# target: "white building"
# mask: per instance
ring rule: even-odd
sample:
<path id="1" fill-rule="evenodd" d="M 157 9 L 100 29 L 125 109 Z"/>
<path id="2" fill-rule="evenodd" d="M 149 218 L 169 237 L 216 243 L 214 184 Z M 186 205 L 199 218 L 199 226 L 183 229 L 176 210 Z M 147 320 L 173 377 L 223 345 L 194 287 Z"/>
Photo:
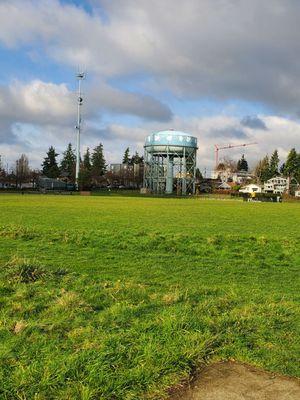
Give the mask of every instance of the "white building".
<path id="1" fill-rule="evenodd" d="M 239 171 L 232 174 L 232 181 L 237 184 L 245 184 L 249 183 L 255 179 L 255 176 L 252 174 L 246 171 Z"/>
<path id="2" fill-rule="evenodd" d="M 232 177 L 232 173 L 230 169 L 220 169 L 212 171 L 211 178 L 214 179 L 218 179 L 222 181 L 222 182 L 226 182 Z"/>
<path id="3" fill-rule="evenodd" d="M 264 192 L 269 193 L 282 194 L 286 191 L 288 183 L 286 178 L 280 177 L 276 177 L 269 179 L 264 185 Z"/>
<path id="4" fill-rule="evenodd" d="M 223 169 L 219 169 L 212 172 L 212 179 L 219 179 L 223 182 L 233 182 L 237 184 L 245 184 L 251 182 L 255 177 L 254 175 L 246 171 L 239 171 L 233 172 L 230 168 L 227 168 Z"/>
<path id="5" fill-rule="evenodd" d="M 262 190 L 261 186 L 254 184 L 250 184 L 243 187 L 238 191 L 241 193 L 261 193 L 262 191 Z"/>
<path id="6" fill-rule="evenodd" d="M 296 190 L 295 193 L 295 197 L 300 197 L 300 190 Z"/>

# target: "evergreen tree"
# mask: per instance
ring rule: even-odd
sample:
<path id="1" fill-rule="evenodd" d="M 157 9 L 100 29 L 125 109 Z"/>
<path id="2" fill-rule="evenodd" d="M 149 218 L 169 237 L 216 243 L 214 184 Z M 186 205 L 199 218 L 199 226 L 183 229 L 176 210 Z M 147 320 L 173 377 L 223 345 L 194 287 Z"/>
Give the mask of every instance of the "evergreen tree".
<path id="1" fill-rule="evenodd" d="M 105 174 L 106 170 L 106 163 L 104 157 L 103 150 L 103 146 L 101 143 L 93 150 L 92 157 L 92 165 L 93 175 L 96 177 L 102 176 Z"/>
<path id="2" fill-rule="evenodd" d="M 130 161 L 129 148 L 128 146 L 126 150 L 125 150 L 122 163 L 124 164 L 128 164 Z"/>
<path id="3" fill-rule="evenodd" d="M 71 143 L 69 143 L 65 152 L 63 152 L 63 157 L 60 164 L 60 170 L 69 180 L 75 181 L 76 158 L 76 156 Z"/>
<path id="4" fill-rule="evenodd" d="M 92 167 L 90 153 L 89 149 L 88 147 L 83 157 L 83 161 L 81 164 L 79 174 L 78 182 L 80 189 L 80 190 L 89 189 L 90 189 L 92 181 Z"/>
<path id="5" fill-rule="evenodd" d="M 84 155 L 83 160 L 83 166 L 87 171 L 91 171 L 92 168 L 91 159 L 89 148 L 88 147 Z"/>
<path id="6" fill-rule="evenodd" d="M 277 176 L 278 176 L 279 172 L 278 170 L 279 166 L 279 158 L 277 148 L 273 153 L 270 159 L 270 166 L 269 164 L 270 176 L 271 178 Z"/>
<path id="7" fill-rule="evenodd" d="M 57 164 L 56 158 L 58 155 L 58 153 L 56 153 L 55 149 L 52 145 L 48 150 L 47 155 L 44 159 L 42 166 L 42 174 L 49 178 L 57 178 L 60 174 L 59 168 Z"/>
<path id="8" fill-rule="evenodd" d="M 260 160 L 255 169 L 255 174 L 261 183 L 266 182 L 269 178 L 270 180 L 270 167 L 269 160 L 268 156 L 266 156 L 261 160 Z"/>
<path id="9" fill-rule="evenodd" d="M 199 168 L 196 168 L 195 174 L 195 178 L 199 181 L 202 181 L 203 180 L 203 176 Z"/>
<path id="10" fill-rule="evenodd" d="M 297 177 L 300 173 L 300 158 L 295 149 L 296 148 L 292 148 L 289 153 L 285 164 L 284 170 L 284 174 L 289 177 L 291 178 L 293 177 Z"/>
<path id="11" fill-rule="evenodd" d="M 285 163 L 283 163 L 280 167 L 280 172 L 283 176 L 285 173 Z"/>
<path id="12" fill-rule="evenodd" d="M 298 153 L 298 156 L 297 169 L 295 173 L 295 177 L 299 185 L 300 183 L 300 153 Z"/>
<path id="13" fill-rule="evenodd" d="M 237 166 L 237 170 L 240 171 L 248 171 L 248 163 L 245 158 L 243 153 L 241 160 L 240 158 L 239 162 L 238 160 Z"/>
<path id="14" fill-rule="evenodd" d="M 137 151 L 136 151 L 134 155 L 131 158 L 129 162 L 129 164 L 133 165 L 134 164 L 138 164 L 142 163 L 144 159 L 143 158 L 141 155 L 140 157 Z"/>

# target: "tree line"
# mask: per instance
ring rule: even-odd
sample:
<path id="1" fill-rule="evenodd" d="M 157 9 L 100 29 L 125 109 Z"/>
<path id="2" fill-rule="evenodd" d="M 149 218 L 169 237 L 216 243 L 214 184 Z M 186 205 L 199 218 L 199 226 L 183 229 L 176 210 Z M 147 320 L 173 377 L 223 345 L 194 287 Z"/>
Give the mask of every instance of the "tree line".
<path id="1" fill-rule="evenodd" d="M 48 178 L 59 179 L 69 183 L 75 183 L 76 159 L 75 150 L 70 142 L 63 154 L 59 163 L 58 158 L 59 154 L 53 146 L 50 146 L 41 164 L 41 170 L 34 170 L 29 167 L 28 157 L 23 153 L 20 158 L 16 160 L 14 167 L 9 169 L 2 165 L 0 156 L 0 183 L 4 182 L 21 187 L 22 183 L 27 182 L 35 182 L 39 176 L 44 176 Z M 80 187 L 88 187 L 100 185 L 106 182 L 105 176 L 107 172 L 107 164 L 104 155 L 103 145 L 100 143 L 96 147 L 91 150 L 88 147 L 80 160 L 79 182 L 78 183 Z M 136 152 L 130 157 L 130 149 L 126 148 L 123 157 L 123 164 L 133 165 L 143 163 L 143 157 Z"/>
<path id="2" fill-rule="evenodd" d="M 268 154 L 258 162 L 255 168 L 254 173 L 257 178 L 259 182 L 263 183 L 272 178 L 281 175 L 285 177 L 291 179 L 295 179 L 300 184 L 300 153 L 297 153 L 296 149 L 292 148 L 289 152 L 285 161 L 280 166 L 280 161 L 277 148 L 273 153 L 269 159 Z"/>
<path id="3" fill-rule="evenodd" d="M 259 183 L 263 183 L 272 178 L 278 176 L 283 176 L 287 178 L 294 179 L 300 184 L 300 153 L 297 153 L 296 149 L 292 148 L 289 152 L 285 161 L 281 164 L 277 149 L 274 150 L 270 157 L 267 155 L 258 161 L 252 172 L 256 179 Z M 243 154 L 241 158 L 236 162 L 232 160 L 225 158 L 218 166 L 217 170 L 224 170 L 228 169 L 234 172 L 238 172 L 243 171 L 248 172 L 249 168 L 248 163 Z"/>
<path id="4" fill-rule="evenodd" d="M 67 182 L 74 183 L 75 181 L 76 159 L 76 155 L 71 143 L 69 143 L 66 150 L 62 154 L 62 158 L 59 164 L 57 160 L 58 154 L 53 146 L 50 147 L 43 161 L 41 173 L 46 177 L 55 179 L 59 178 Z M 92 182 L 99 183 L 103 178 L 107 170 L 107 165 L 104 157 L 103 146 L 101 143 L 93 149 L 92 153 L 88 147 L 80 160 L 79 183 L 81 185 L 88 185 Z"/>
<path id="5" fill-rule="evenodd" d="M 1 154 L 0 157 L 0 183 L 6 182 L 20 188 L 23 182 L 36 182 L 39 176 L 43 175 L 49 178 L 60 179 L 70 183 L 75 183 L 76 155 L 71 143 L 66 148 L 59 163 L 58 158 L 59 155 L 53 146 L 50 146 L 41 164 L 41 170 L 30 168 L 28 158 L 24 153 L 17 159 L 13 168 L 7 169 L 1 162 Z M 253 171 L 257 181 L 262 184 L 269 179 L 280 175 L 295 180 L 300 184 L 300 154 L 293 147 L 289 152 L 285 161 L 281 164 L 277 149 L 273 151 L 271 158 L 267 155 L 259 160 Z M 107 167 L 102 143 L 99 143 L 96 147 L 91 150 L 87 148 L 80 161 L 79 182 L 80 187 L 88 187 L 101 185 L 106 183 Z M 228 168 L 234 171 L 249 171 L 248 163 L 243 154 L 241 158 L 236 162 L 226 159 L 218 165 L 218 169 L 224 169 Z M 126 148 L 121 163 L 129 165 L 140 164 L 144 162 L 143 157 L 136 152 L 130 156 L 130 149 Z M 197 175 L 201 176 L 200 172 L 197 168 Z"/>

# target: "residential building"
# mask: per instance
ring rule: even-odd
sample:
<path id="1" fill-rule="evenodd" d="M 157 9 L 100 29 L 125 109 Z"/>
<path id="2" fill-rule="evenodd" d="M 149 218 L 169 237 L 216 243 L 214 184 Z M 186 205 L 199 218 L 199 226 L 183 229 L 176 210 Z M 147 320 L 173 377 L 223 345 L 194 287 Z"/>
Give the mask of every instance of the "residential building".
<path id="1" fill-rule="evenodd" d="M 288 183 L 287 179 L 279 176 L 278 177 L 274 177 L 265 182 L 264 187 L 264 192 L 269 193 L 282 194 L 286 191 L 288 184 Z"/>
<path id="2" fill-rule="evenodd" d="M 212 176 L 213 179 L 219 179 L 223 182 L 232 182 L 236 184 L 244 184 L 249 183 L 256 178 L 255 177 L 255 176 L 247 171 L 234 171 L 233 172 L 231 168 L 227 168 L 223 169 L 220 169 L 213 171 Z"/>
<path id="3" fill-rule="evenodd" d="M 252 174 L 247 171 L 238 171 L 232 174 L 232 182 L 234 182 L 236 184 L 245 184 L 249 183 L 255 179 L 255 175 Z"/>
<path id="4" fill-rule="evenodd" d="M 254 184 L 251 184 L 244 186 L 238 191 L 241 193 L 262 193 L 262 189 L 261 186 Z"/>

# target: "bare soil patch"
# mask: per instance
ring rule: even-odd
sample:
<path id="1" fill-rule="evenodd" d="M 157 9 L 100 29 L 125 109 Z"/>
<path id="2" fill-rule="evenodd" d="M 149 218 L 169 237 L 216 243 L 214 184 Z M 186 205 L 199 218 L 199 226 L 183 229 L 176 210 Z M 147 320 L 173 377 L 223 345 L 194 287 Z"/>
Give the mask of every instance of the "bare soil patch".
<path id="1" fill-rule="evenodd" d="M 247 365 L 233 362 L 220 362 L 204 368 L 194 380 L 189 388 L 181 391 L 175 395 L 171 396 L 171 400 L 276 400 L 300 400 L 300 380 L 296 378 L 291 378 L 269 373 Z"/>

